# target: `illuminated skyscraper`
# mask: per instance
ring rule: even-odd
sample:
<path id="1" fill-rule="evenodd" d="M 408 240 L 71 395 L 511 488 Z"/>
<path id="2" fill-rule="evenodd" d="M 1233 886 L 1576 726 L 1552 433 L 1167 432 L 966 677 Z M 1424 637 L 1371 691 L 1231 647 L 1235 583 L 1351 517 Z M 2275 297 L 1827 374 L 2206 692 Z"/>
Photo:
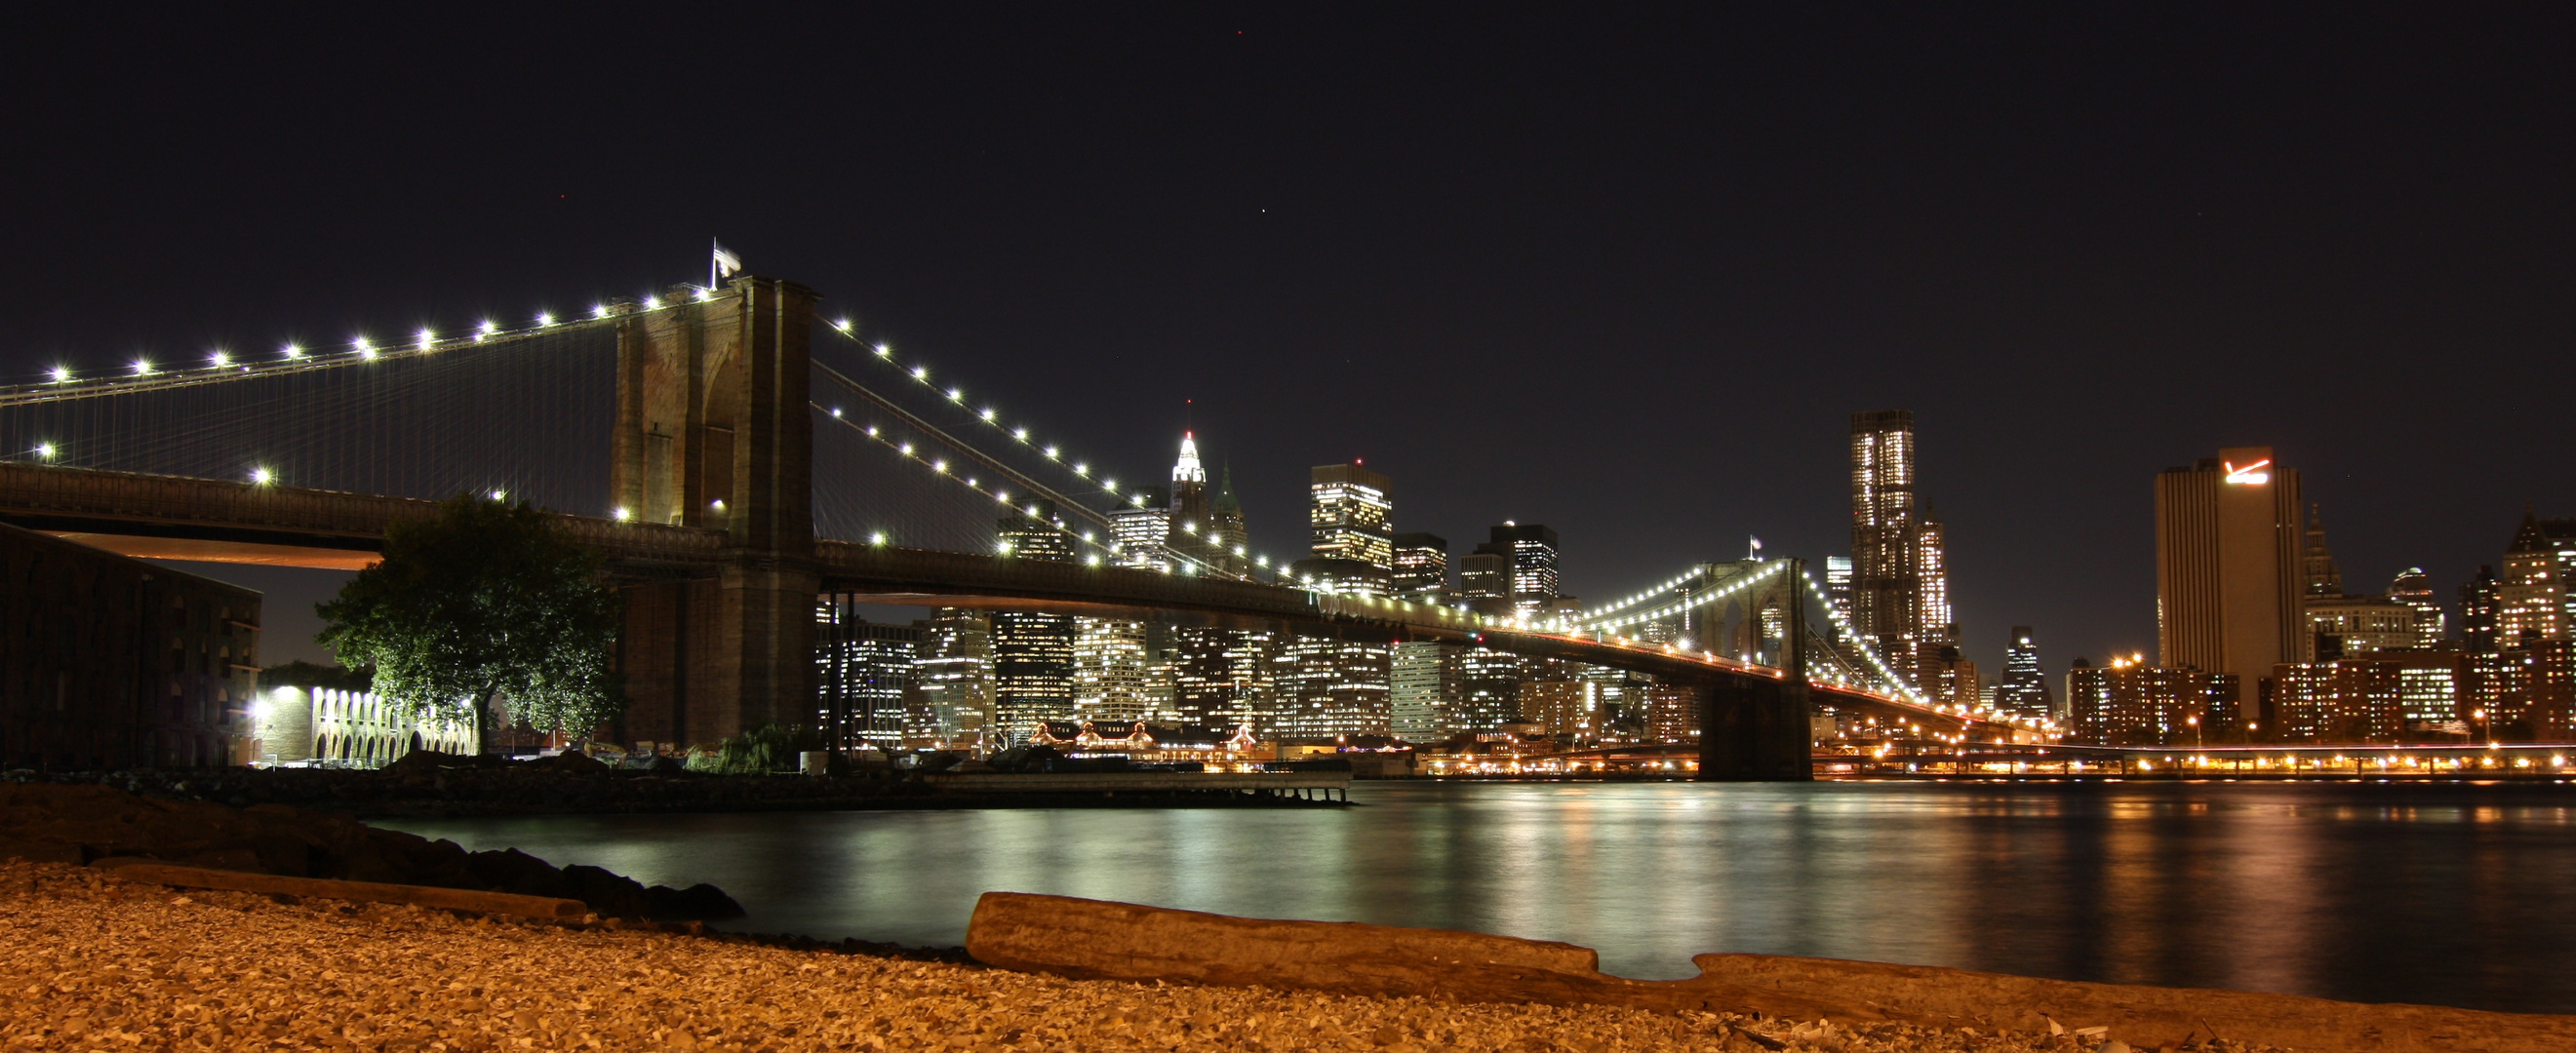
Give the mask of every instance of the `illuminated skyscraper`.
<path id="1" fill-rule="evenodd" d="M 1249 724 L 1259 733 L 1268 733 L 1275 695 L 1273 660 L 1278 641 L 1275 633 L 1181 625 L 1172 629 L 1173 703 L 1180 723 L 1189 728 L 1227 732 Z"/>
<path id="2" fill-rule="evenodd" d="M 1558 596 L 1559 554 L 1557 534 L 1542 524 L 1523 525 L 1508 521 L 1490 529 L 1490 540 L 1477 546 L 1476 553 L 1501 556 L 1507 580 L 1505 587 L 1512 607 L 1518 613 L 1535 615 Z"/>
<path id="3" fill-rule="evenodd" d="M 1170 560 L 1162 550 L 1171 529 L 1168 488 L 1159 486 L 1135 488 L 1126 494 L 1122 506 L 1110 512 L 1115 537 L 1119 544 L 1118 562 L 1126 566 L 1152 570 L 1170 570 Z"/>
<path id="4" fill-rule="evenodd" d="M 2312 641 L 2303 611 L 2306 583 L 2299 473 L 2276 464 L 2270 447 L 2223 448 L 2217 457 L 2160 473 L 2156 480 L 2160 668 L 2187 668 L 2235 676 L 2237 684 L 2252 685 L 2270 676 L 2276 664 L 2312 662 Z"/>
<path id="5" fill-rule="evenodd" d="M 1072 658 L 1074 719 L 1112 723 L 1131 723 L 1155 716 L 1149 709 L 1146 685 L 1146 628 L 1143 622 L 1079 616 L 1076 621 Z"/>
<path id="6" fill-rule="evenodd" d="M 1066 615 L 1025 612 L 996 612 L 990 617 L 994 673 L 995 722 L 988 730 L 988 745 L 996 750 L 1025 742 L 1041 722 L 1077 719 L 1073 703 L 1073 651 L 1076 619 Z M 1056 522 L 1052 502 L 1034 501 L 1018 514 L 1000 520 L 998 548 L 1012 558 L 1061 562 L 1074 561 L 1074 541 Z"/>
<path id="7" fill-rule="evenodd" d="M 1853 608 L 1852 594 L 1854 570 L 1852 558 L 1845 556 L 1827 556 L 1826 561 L 1826 590 L 1829 607 L 1839 618 L 1839 626 L 1833 618 L 1828 619 L 1827 632 L 1839 635 L 1851 621 Z"/>
<path id="8" fill-rule="evenodd" d="M 982 745 L 984 733 L 993 720 L 993 667 L 990 620 L 983 612 L 960 608 L 939 608 L 925 624 L 925 638 L 916 660 L 915 675 L 928 721 L 924 727 L 907 730 L 907 737 L 934 747 Z"/>
<path id="9" fill-rule="evenodd" d="M 1449 592 L 1448 575 L 1448 545 L 1445 539 L 1426 533 L 1412 532 L 1392 535 L 1395 557 L 1393 589 L 1397 596 L 1428 602 L 1441 602 Z"/>
<path id="10" fill-rule="evenodd" d="M 2011 639 L 2006 651 L 2004 677 L 1996 692 L 1996 706 L 2006 712 L 2031 717 L 2046 718 L 2051 716 L 2055 708 L 2030 627 L 2018 625 L 2011 630 Z"/>
<path id="11" fill-rule="evenodd" d="M 2498 579 L 2497 629 L 2501 646 L 2511 649 L 2527 639 L 2555 640 L 2568 638 L 2567 596 L 2558 549 L 2562 546 L 2549 536 L 2548 525 L 2529 509 L 2504 557 L 2502 573 Z"/>
<path id="12" fill-rule="evenodd" d="M 1310 470 L 1310 502 L 1311 552 L 1315 557 L 1354 560 L 1392 571 L 1394 563 L 1392 533 L 1388 523 L 1391 514 L 1390 479 L 1355 462 L 1344 465 L 1318 466 Z"/>
<path id="13" fill-rule="evenodd" d="M 1908 409 L 1856 412 L 1850 421 L 1853 490 L 1852 569 L 1849 618 L 1858 641 L 1881 655 L 1910 685 L 1923 686 L 1928 674 L 1951 668 L 1938 657 L 1942 648 L 1959 645 L 1949 611 L 1946 570 L 1946 535 L 1939 521 L 1918 504 L 1916 448 L 1913 415 Z"/>
<path id="14" fill-rule="evenodd" d="M 817 725 L 832 750 L 901 749 L 910 707 L 918 704 L 915 663 L 926 634 L 915 626 L 871 623 L 857 613 L 858 601 L 845 595 L 830 595 L 817 604 Z"/>
<path id="15" fill-rule="evenodd" d="M 1398 642 L 1392 646 L 1390 704 L 1392 734 L 1415 743 L 1440 742 L 1460 731 L 1459 709 L 1463 686 L 1458 667 L 1465 649 L 1462 645 L 1439 641 Z"/>
<path id="16" fill-rule="evenodd" d="M 2445 614 L 2435 595 L 2427 574 L 2421 567 L 2411 567 L 2395 577 L 2388 589 L 2388 597 L 2412 609 L 2415 634 L 2413 646 L 2425 649 L 2440 644 L 2446 637 Z"/>
<path id="17" fill-rule="evenodd" d="M 2463 613 L 2461 626 L 2466 647 L 2471 652 L 2492 654 L 2500 650 L 2498 623 L 2500 607 L 2499 583 L 2492 566 L 2482 564 L 2476 577 L 2461 586 L 2459 591 Z"/>

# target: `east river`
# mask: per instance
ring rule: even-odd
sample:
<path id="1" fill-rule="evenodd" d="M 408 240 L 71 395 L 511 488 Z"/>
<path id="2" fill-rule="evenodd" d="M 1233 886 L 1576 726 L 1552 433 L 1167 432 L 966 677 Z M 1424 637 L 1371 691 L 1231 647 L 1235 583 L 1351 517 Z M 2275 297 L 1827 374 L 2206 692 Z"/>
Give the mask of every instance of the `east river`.
<path id="1" fill-rule="evenodd" d="M 2239 989 L 2507 1010 L 2576 1013 L 2576 787 L 2451 784 L 1479 784 L 1357 783 L 1351 809 L 1050 809 L 407 820 L 383 824 L 481 849 L 516 847 L 559 865 L 592 863 L 652 884 L 716 883 L 750 911 L 727 928 L 932 945 L 959 945 L 977 895 L 989 890 L 1053 893 L 1243 915 L 1453 928 L 1561 940 L 1599 949 L 1604 971 L 1642 979 L 1692 976 L 1691 954 L 1724 950 L 1930 964 L 2073 979 Z"/>

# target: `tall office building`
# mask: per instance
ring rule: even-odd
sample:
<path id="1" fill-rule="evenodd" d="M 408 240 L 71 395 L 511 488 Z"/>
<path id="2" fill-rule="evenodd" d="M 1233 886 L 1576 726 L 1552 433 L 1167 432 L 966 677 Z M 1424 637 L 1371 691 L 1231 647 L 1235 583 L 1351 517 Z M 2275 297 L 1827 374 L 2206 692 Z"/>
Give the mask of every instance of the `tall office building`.
<path id="1" fill-rule="evenodd" d="M 1460 561 L 1460 596 L 1481 613 L 1499 615 L 1511 610 L 1512 569 L 1509 554 L 1489 551 L 1480 545 L 1477 549 L 1463 555 Z"/>
<path id="2" fill-rule="evenodd" d="M 2497 630 L 2501 646 L 2511 649 L 2527 639 L 2555 640 L 2568 638 L 2567 597 L 2557 545 L 2543 521 L 2529 510 L 2505 554 L 2498 582 Z"/>
<path id="3" fill-rule="evenodd" d="M 1250 569 L 1248 531 L 1245 513 L 1232 487 L 1230 465 L 1222 470 L 1218 488 L 1210 503 L 1211 536 L 1216 549 L 1215 561 L 1219 569 L 1229 575 L 1239 577 L 1246 575 Z"/>
<path id="4" fill-rule="evenodd" d="M 2409 607 L 2413 614 L 2415 634 L 2414 647 L 2433 648 L 2446 638 L 2446 617 L 2441 604 L 2437 601 L 2428 576 L 2421 567 L 2411 567 L 2396 576 L 2388 588 L 2387 597 Z"/>
<path id="5" fill-rule="evenodd" d="M 1172 628 L 1173 704 L 1179 724 L 1194 730 L 1230 732 L 1239 727 L 1253 726 L 1257 733 L 1268 733 L 1274 705 L 1273 659 L 1278 639 L 1274 633 L 1199 626 L 1179 626 Z"/>
<path id="6" fill-rule="evenodd" d="M 1460 665 L 1465 646 L 1441 641 L 1407 641 L 1392 645 L 1390 689 L 1390 718 L 1393 735 L 1411 742 L 1432 744 L 1456 735 L 1461 726 L 1458 710 L 1463 694 Z"/>
<path id="7" fill-rule="evenodd" d="M 1949 666 L 1939 658 L 1941 648 L 1958 646 L 1948 602 L 1945 529 L 1918 504 L 1916 446 L 1913 415 L 1908 409 L 1855 412 L 1850 422 L 1853 491 L 1852 562 L 1849 617 L 1857 640 L 1878 653 L 1910 684 L 1918 687 Z"/>
<path id="8" fill-rule="evenodd" d="M 1849 556 L 1827 556 L 1825 573 L 1827 600 L 1830 609 L 1838 618 L 1829 618 L 1825 631 L 1839 638 L 1852 617 L 1852 593 L 1854 566 Z"/>
<path id="9" fill-rule="evenodd" d="M 1072 615 L 1007 611 L 992 614 L 990 637 L 994 670 L 994 725 L 988 729 L 988 747 L 998 749 L 1025 743 L 1041 722 L 1074 720 L 1073 651 L 1077 626 Z M 999 549 L 1014 558 L 1068 563 L 1074 560 L 1074 541 L 1056 521 L 1052 502 L 1036 501 L 998 523 Z"/>
<path id="10" fill-rule="evenodd" d="M 1455 730 L 1462 732 L 1490 732 L 1516 721 L 1518 717 L 1518 688 L 1524 677 L 1524 662 L 1518 655 L 1480 647 L 1468 647 L 1458 657 L 1459 697 Z"/>
<path id="11" fill-rule="evenodd" d="M 2306 589 L 2299 473 L 2276 464 L 2270 447 L 2220 449 L 2219 456 L 2160 473 L 2155 484 L 2160 668 L 2190 667 L 2209 673 L 2235 675 L 2238 684 L 2251 685 L 2271 675 L 2274 665 L 2312 661 L 2312 641 L 2303 611 Z"/>
<path id="12" fill-rule="evenodd" d="M 1117 619 L 1077 617 L 1072 655 L 1074 719 L 1112 724 L 1134 723 L 1158 716 L 1149 704 L 1146 675 L 1147 658 L 1146 627 L 1142 622 Z"/>
<path id="13" fill-rule="evenodd" d="M 1109 513 L 1118 547 L 1118 562 L 1122 565 L 1142 569 L 1167 571 L 1173 569 L 1163 547 L 1171 529 L 1169 490 L 1161 486 L 1137 488 L 1127 493 L 1121 506 Z"/>
<path id="14" fill-rule="evenodd" d="M 1310 502 L 1311 552 L 1314 557 L 1352 560 L 1391 570 L 1394 564 L 1392 531 L 1388 525 L 1391 513 L 1391 479 L 1356 462 L 1343 465 L 1317 466 L 1310 470 Z"/>
<path id="15" fill-rule="evenodd" d="M 1490 540 L 1477 546 L 1476 553 L 1501 557 L 1502 568 L 1507 576 L 1505 586 L 1513 611 L 1536 616 L 1558 596 L 1559 554 L 1557 534 L 1542 524 L 1520 524 L 1508 521 L 1490 529 Z"/>
<path id="16" fill-rule="evenodd" d="M 1427 602 L 1441 602 L 1449 594 L 1448 571 L 1448 543 L 1441 537 L 1427 533 L 1409 532 L 1392 535 L 1395 557 L 1393 591 L 1397 596 Z"/>
<path id="17" fill-rule="evenodd" d="M 2462 610 L 2462 627 L 2465 646 L 2470 652 L 2496 654 L 2500 649 L 2498 626 L 2501 603 L 2499 582 L 2491 565 L 2481 565 L 2477 576 L 2459 588 Z"/>
<path id="18" fill-rule="evenodd" d="M 919 716 L 908 711 L 922 702 L 917 688 L 916 662 L 926 631 L 916 626 L 871 623 L 858 613 L 859 601 L 844 595 L 827 595 L 816 606 L 816 724 L 830 748 L 839 752 L 874 748 L 891 751 L 903 748 L 907 722 L 919 724 Z"/>
<path id="19" fill-rule="evenodd" d="M 2304 594 L 2311 597 L 2336 598 L 2345 595 L 2341 571 L 2331 552 L 2324 523 L 2317 504 L 2309 503 L 2302 562 L 2303 566 Z"/>
<path id="20" fill-rule="evenodd" d="M 2055 708 L 2030 627 L 2018 626 L 2012 628 L 2005 659 L 2004 676 L 1996 691 L 1996 707 L 2012 714 L 2038 718 L 2050 718 Z"/>
<path id="21" fill-rule="evenodd" d="M 915 672 L 925 723 L 920 728 L 907 728 L 907 737 L 919 745 L 980 747 L 994 716 L 990 617 L 983 612 L 964 608 L 938 608 L 924 624 L 925 637 L 916 659 Z"/>

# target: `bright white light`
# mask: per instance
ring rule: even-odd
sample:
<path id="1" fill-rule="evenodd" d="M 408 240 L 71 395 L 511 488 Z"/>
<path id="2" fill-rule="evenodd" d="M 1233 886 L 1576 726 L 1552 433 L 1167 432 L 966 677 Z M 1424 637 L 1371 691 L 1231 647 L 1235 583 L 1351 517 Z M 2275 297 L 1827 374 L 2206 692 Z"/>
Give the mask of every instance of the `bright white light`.
<path id="1" fill-rule="evenodd" d="M 1010 495 L 1008 489 L 997 489 L 994 495 L 999 502 L 1006 503 L 1010 500 Z"/>
<path id="2" fill-rule="evenodd" d="M 997 551 L 999 554 L 1006 555 L 1010 554 L 1012 550 L 1012 544 L 1008 541 L 1002 541 L 997 543 Z"/>
<path id="3" fill-rule="evenodd" d="M 541 327 L 551 326 L 555 321 L 554 316 L 549 313 L 541 312 L 536 318 L 537 324 Z"/>
<path id="4" fill-rule="evenodd" d="M 148 360 L 138 359 L 131 365 L 136 376 L 146 376 L 151 374 L 151 367 Z"/>
<path id="5" fill-rule="evenodd" d="M 496 322 L 487 319 L 480 322 L 477 330 L 479 335 L 489 335 L 497 332 L 499 327 Z"/>
<path id="6" fill-rule="evenodd" d="M 506 491 L 499 489 L 495 489 L 489 492 L 489 499 L 496 501 L 501 501 L 506 499 Z"/>
<path id="7" fill-rule="evenodd" d="M 263 467 L 255 467 L 250 474 L 250 480 L 256 485 L 265 485 L 271 482 L 273 477 L 269 470 Z"/>
<path id="8" fill-rule="evenodd" d="M 212 366 L 218 368 L 230 365 L 230 356 L 226 352 L 219 350 L 211 353 L 210 360 Z"/>
<path id="9" fill-rule="evenodd" d="M 952 386 L 947 392 L 947 396 L 951 402 L 962 401 L 962 390 Z"/>
<path id="10" fill-rule="evenodd" d="M 1025 443 L 1028 439 L 1029 432 L 1024 428 L 1020 428 L 1013 431 L 1013 436 L 1015 440 Z"/>
<path id="11" fill-rule="evenodd" d="M 1100 566 L 1102 562 L 1101 558 L 1097 553 L 1086 556 L 1086 564 L 1095 567 Z"/>
<path id="12" fill-rule="evenodd" d="M 934 471 L 944 474 L 948 468 L 948 463 L 943 459 L 933 461 Z"/>
<path id="13" fill-rule="evenodd" d="M 649 296 L 644 300 L 644 305 L 649 309 L 657 309 L 662 306 L 662 302 L 658 296 Z"/>
<path id="14" fill-rule="evenodd" d="M 711 300 L 713 296 L 713 290 L 706 288 L 698 288 L 695 292 L 695 298 L 702 303 Z"/>
<path id="15" fill-rule="evenodd" d="M 847 333 L 851 331 L 853 324 L 852 320 L 845 317 L 839 320 L 834 323 L 834 328 L 840 332 Z"/>
<path id="16" fill-rule="evenodd" d="M 599 304 L 594 306 L 593 318 L 597 319 L 603 319 L 609 316 L 609 308 L 604 304 Z"/>
<path id="17" fill-rule="evenodd" d="M 632 517 L 631 509 L 621 506 L 613 509 L 613 517 L 616 521 L 623 522 L 629 521 Z"/>
<path id="18" fill-rule="evenodd" d="M 875 532 L 870 534 L 869 541 L 871 545 L 884 545 L 888 539 L 883 532 Z"/>
<path id="19" fill-rule="evenodd" d="M 1054 446 L 1049 446 L 1044 449 L 1044 455 L 1050 459 L 1056 459 L 1059 455 L 1059 449 Z"/>
<path id="20" fill-rule="evenodd" d="M 1110 479 L 1104 478 L 1102 485 L 1104 491 L 1115 492 L 1117 489 L 1114 479 Z"/>
<path id="21" fill-rule="evenodd" d="M 886 357 L 891 355 L 891 346 L 880 342 L 874 349 L 876 354 L 880 357 Z"/>
<path id="22" fill-rule="evenodd" d="M 57 449 L 51 442 L 39 443 L 34 452 L 41 458 L 50 459 L 56 455 Z"/>
<path id="23" fill-rule="evenodd" d="M 1269 564 L 1268 557 L 1266 555 L 1255 558 L 1256 567 L 1257 566 L 1266 568 Z"/>
<path id="24" fill-rule="evenodd" d="M 880 434 L 878 427 L 871 425 L 866 427 L 865 434 L 872 438 L 876 437 Z"/>
<path id="25" fill-rule="evenodd" d="M 911 376 L 917 380 L 926 380 L 927 372 L 926 367 L 920 366 L 916 366 L 911 372 Z"/>
<path id="26" fill-rule="evenodd" d="M 1137 507 L 1144 507 L 1147 499 L 1147 495 L 1141 494 L 1136 494 L 1131 499 L 1131 504 Z"/>
<path id="27" fill-rule="evenodd" d="M 842 408 L 836 407 L 831 410 L 831 416 L 836 419 L 842 418 L 843 413 Z"/>
<path id="28" fill-rule="evenodd" d="M 988 407 L 982 410 L 980 414 L 981 419 L 989 423 L 993 421 L 997 415 L 996 410 Z"/>
<path id="29" fill-rule="evenodd" d="M 68 381 L 71 375 L 69 369 L 64 366 L 57 365 L 48 372 L 53 383 L 60 383 Z"/>
<path id="30" fill-rule="evenodd" d="M 965 478 L 965 485 L 971 488 L 977 487 L 980 481 L 975 477 L 970 476 Z"/>
<path id="31" fill-rule="evenodd" d="M 1077 476 L 1087 477 L 1087 464 L 1077 462 L 1073 470 Z"/>
<path id="32" fill-rule="evenodd" d="M 907 441 L 899 445 L 899 452 L 909 457 L 913 452 L 913 445 Z"/>
<path id="33" fill-rule="evenodd" d="M 434 342 L 434 334 L 429 328 L 423 328 L 417 334 L 417 347 L 422 350 L 428 350 Z"/>

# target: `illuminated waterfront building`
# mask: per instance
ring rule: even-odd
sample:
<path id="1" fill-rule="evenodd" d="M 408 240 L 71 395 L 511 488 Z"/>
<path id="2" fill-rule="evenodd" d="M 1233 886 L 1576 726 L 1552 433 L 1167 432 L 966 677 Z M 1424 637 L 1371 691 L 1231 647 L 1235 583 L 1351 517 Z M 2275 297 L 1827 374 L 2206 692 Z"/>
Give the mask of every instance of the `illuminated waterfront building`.
<path id="1" fill-rule="evenodd" d="M 814 725 L 830 749 L 841 752 L 868 749 L 901 750 L 908 728 L 923 724 L 922 714 L 912 712 L 922 701 L 916 689 L 917 661 L 927 632 L 919 626 L 871 623 L 857 613 L 857 600 L 838 595 L 825 597 L 816 608 L 816 708 Z"/>
<path id="2" fill-rule="evenodd" d="M 1397 596 L 1424 602 L 1443 602 L 1449 594 L 1448 569 L 1448 544 L 1445 539 L 1429 533 L 1409 532 L 1392 535 L 1394 549 L 1393 590 Z"/>
<path id="3" fill-rule="evenodd" d="M 1132 724 L 1159 716 L 1148 698 L 1146 628 L 1143 622 L 1114 619 L 1078 617 L 1072 653 L 1074 720 Z"/>
<path id="4" fill-rule="evenodd" d="M 2199 669 L 2149 666 L 2136 656 L 2115 659 L 2098 668 L 2078 658 L 2069 670 L 2067 695 L 2070 739 L 2077 742 L 2102 745 L 2188 745 L 2197 742 L 2240 742 L 2259 731 L 2259 721 L 2239 719 L 2240 679 L 2233 674 L 2203 672 Z"/>
<path id="5" fill-rule="evenodd" d="M 924 623 L 924 639 L 916 658 L 914 678 L 921 701 L 922 725 L 906 728 L 907 744 L 937 748 L 982 746 L 984 732 L 993 720 L 993 665 L 990 620 L 983 612 L 962 608 L 939 608 Z"/>
<path id="6" fill-rule="evenodd" d="M 2040 718 L 2050 718 L 2055 708 L 2030 627 L 2018 626 L 2012 628 L 2005 659 L 2004 676 L 1995 693 L 1995 708 L 2017 715 Z"/>
<path id="7" fill-rule="evenodd" d="M 2451 652 L 2408 649 L 2364 653 L 2327 662 L 2286 664 L 2275 667 L 2266 700 L 2274 727 L 2267 740 L 2338 743 L 2394 742 L 2468 732 L 2464 701 L 2472 691 L 2473 668 L 2469 657 Z"/>
<path id="8" fill-rule="evenodd" d="M 1310 506 L 1311 552 L 1314 557 L 1351 560 L 1391 571 L 1394 565 L 1393 541 L 1389 521 L 1391 513 L 1390 478 L 1356 463 L 1315 467 L 1310 470 Z"/>
<path id="9" fill-rule="evenodd" d="M 2446 639 L 2446 617 L 2440 603 L 2435 598 L 2429 577 L 2421 567 L 2411 567 L 2395 576 L 2386 592 L 2390 599 L 2406 605 L 2414 612 L 2415 646 L 2420 648 L 2437 646 Z"/>
<path id="10" fill-rule="evenodd" d="M 1174 720 L 1183 727 L 1221 732 L 1249 726 L 1264 734 L 1268 733 L 1275 698 L 1274 661 L 1279 641 L 1273 632 L 1179 625 L 1171 629 Z"/>
<path id="11" fill-rule="evenodd" d="M 2160 668 L 2190 668 L 2237 677 L 2239 683 L 2254 683 L 2280 665 L 2311 661 L 2312 642 L 2302 610 L 2306 594 L 2299 474 L 2277 464 L 2269 447 L 2222 448 L 2217 457 L 2160 473 L 2155 481 Z"/>
<path id="12" fill-rule="evenodd" d="M 1826 587 L 1828 607 L 1838 618 L 1828 618 L 1825 630 L 1832 639 L 1844 635 L 1852 617 L 1853 560 L 1846 556 L 1828 556 L 1826 560 Z"/>
<path id="13" fill-rule="evenodd" d="M 1458 712 L 1464 691 L 1459 666 L 1466 647 L 1443 641 L 1407 641 L 1394 644 L 1391 649 L 1390 716 L 1392 735 L 1416 743 L 1438 742 L 1455 735 L 1462 727 Z"/>
<path id="14" fill-rule="evenodd" d="M 1469 645 L 1458 657 L 1459 698 L 1456 730 L 1463 732 L 1493 732 L 1519 719 L 1518 688 L 1524 677 L 1523 661 L 1518 655 Z"/>
<path id="15" fill-rule="evenodd" d="M 1310 739 L 1365 735 L 1386 736 L 1391 734 L 1389 645 L 1329 638 L 1300 636 L 1292 638 L 1280 652 L 1279 702 L 1272 723 L 1278 739 Z"/>
<path id="16" fill-rule="evenodd" d="M 1074 719 L 1073 651 L 1077 624 L 1072 616 L 1044 613 L 1007 611 L 992 613 L 990 637 L 994 670 L 994 724 L 988 728 L 988 748 L 999 749 L 1025 742 L 1041 721 Z M 1000 521 L 998 549 L 1011 558 L 1073 562 L 1073 539 L 1056 523 L 1052 502 L 1036 501 Z"/>
<path id="17" fill-rule="evenodd" d="M 1551 734 L 1570 737 L 1579 744 L 1588 744 L 1600 737 L 1601 708 L 1598 684 L 1585 680 L 1537 679 L 1519 684 L 1517 702 L 1522 722 L 1541 725 Z"/>
<path id="18" fill-rule="evenodd" d="M 1646 732 L 1651 741 L 1667 743 L 1692 743 L 1698 740 L 1702 731 L 1701 714 L 1702 689 L 1686 684 L 1655 681 L 1643 687 Z"/>

